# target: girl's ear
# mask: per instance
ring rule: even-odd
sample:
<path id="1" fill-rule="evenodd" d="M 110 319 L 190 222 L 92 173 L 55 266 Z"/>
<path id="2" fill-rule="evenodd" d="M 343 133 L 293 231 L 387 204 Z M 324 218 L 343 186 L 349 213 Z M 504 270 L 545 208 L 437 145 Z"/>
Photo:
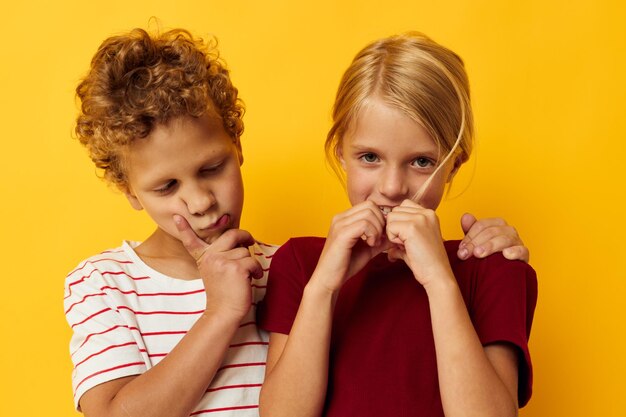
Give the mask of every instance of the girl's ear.
<path id="1" fill-rule="evenodd" d="M 459 170 L 462 164 L 461 160 L 459 157 L 455 158 L 453 167 L 449 174 L 447 179 L 446 182 L 449 183 L 451 182 L 456 174 Z"/>
<path id="2" fill-rule="evenodd" d="M 341 146 L 337 147 L 336 154 L 339 161 L 344 171 L 346 170 L 345 160 L 343 156 L 343 152 Z"/>

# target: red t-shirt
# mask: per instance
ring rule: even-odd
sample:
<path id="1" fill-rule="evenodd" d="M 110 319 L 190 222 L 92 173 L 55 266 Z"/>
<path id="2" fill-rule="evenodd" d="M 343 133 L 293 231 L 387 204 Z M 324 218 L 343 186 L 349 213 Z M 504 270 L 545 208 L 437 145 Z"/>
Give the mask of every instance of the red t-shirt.
<path id="1" fill-rule="evenodd" d="M 345 283 L 339 294 L 335 308 L 331 341 L 329 378 L 324 415 L 333 417 L 358 416 L 443 416 L 437 373 L 435 350 L 427 294 L 403 261 L 389 262 L 384 253 L 375 258 L 361 271 Z M 477 333 L 483 345 L 503 341 L 516 346 L 519 353 L 519 405 L 524 406 L 531 396 L 532 368 L 527 344 L 537 298 L 537 282 L 534 270 L 524 262 L 506 260 L 500 253 L 481 259 L 459 260 L 456 255 L 459 241 L 447 241 L 445 245 L 452 268 Z M 325 242 L 324 238 L 296 238 L 290 240 L 277 251 L 272 260 L 266 295 L 258 310 L 259 327 L 272 332 L 289 334 L 299 306 L 304 288 L 315 268 Z"/>

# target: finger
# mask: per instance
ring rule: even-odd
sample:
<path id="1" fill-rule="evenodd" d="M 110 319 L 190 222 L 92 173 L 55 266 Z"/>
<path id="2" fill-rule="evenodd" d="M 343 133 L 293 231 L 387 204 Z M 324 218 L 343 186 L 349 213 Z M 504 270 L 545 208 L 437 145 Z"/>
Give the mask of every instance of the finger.
<path id="1" fill-rule="evenodd" d="M 475 216 L 470 213 L 464 213 L 461 218 L 461 226 L 464 233 L 465 234 L 467 234 L 471 227 L 477 220 Z"/>
<path id="2" fill-rule="evenodd" d="M 475 247 L 482 246 L 497 239 L 502 239 L 499 243 L 506 245 L 500 248 L 500 250 L 510 246 L 524 245 L 514 227 L 505 224 L 505 226 L 499 226 L 489 227 L 483 230 L 472 239 L 472 243 Z"/>
<path id="3" fill-rule="evenodd" d="M 363 239 L 368 245 L 372 247 L 378 244 L 383 233 L 383 225 L 374 219 L 365 217 L 367 218 L 358 219 L 342 225 L 341 232 L 345 236 L 352 239 Z"/>
<path id="4" fill-rule="evenodd" d="M 463 240 L 467 242 L 474 239 L 478 235 L 484 230 L 488 228 L 499 226 L 507 226 L 507 223 L 501 218 L 488 218 L 486 219 L 481 219 L 472 224 L 467 232 L 465 237 Z"/>
<path id="5" fill-rule="evenodd" d="M 251 234 L 247 231 L 240 229 L 229 229 L 216 239 L 212 244 L 212 249 L 219 251 L 227 251 L 237 247 L 247 247 L 253 245 L 255 241 Z"/>
<path id="6" fill-rule="evenodd" d="M 174 215 L 173 219 L 179 233 L 180 239 L 183 245 L 188 252 L 194 259 L 198 260 L 204 252 L 209 246 L 208 244 L 198 237 L 184 217 L 179 215 Z"/>
<path id="7" fill-rule="evenodd" d="M 503 256 L 510 260 L 519 260 L 523 261 L 527 263 L 529 262 L 529 250 L 527 247 L 520 245 L 516 246 L 512 246 L 503 250 Z"/>
<path id="8" fill-rule="evenodd" d="M 490 255 L 494 253 L 500 252 L 509 247 L 517 246 L 518 242 L 516 238 L 512 236 L 503 234 L 498 234 L 479 244 L 477 240 L 475 240 L 472 242 L 474 246 L 472 254 L 479 258 L 483 258 Z"/>
<path id="9" fill-rule="evenodd" d="M 390 248 L 387 252 L 387 257 L 390 262 L 394 262 L 398 260 L 404 260 L 404 257 L 406 253 L 404 247 L 399 245 L 394 245 L 394 246 Z"/>
<path id="10" fill-rule="evenodd" d="M 241 261 L 245 264 L 246 269 L 249 271 L 249 276 L 255 279 L 259 279 L 263 277 L 264 273 L 262 266 L 255 258 L 250 257 Z"/>

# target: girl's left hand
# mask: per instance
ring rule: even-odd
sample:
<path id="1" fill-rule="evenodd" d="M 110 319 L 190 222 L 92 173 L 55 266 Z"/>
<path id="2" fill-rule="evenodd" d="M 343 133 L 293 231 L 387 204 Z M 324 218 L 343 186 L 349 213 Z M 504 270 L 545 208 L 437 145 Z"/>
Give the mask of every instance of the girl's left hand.
<path id="1" fill-rule="evenodd" d="M 434 210 L 427 209 L 410 200 L 404 200 L 401 205 L 397 206 L 387 215 L 386 232 L 389 241 L 397 245 L 388 250 L 388 256 L 390 260 L 402 259 L 409 266 L 419 283 L 426 286 L 433 280 L 443 276 L 452 276 L 451 270 L 440 229 L 438 218 Z"/>

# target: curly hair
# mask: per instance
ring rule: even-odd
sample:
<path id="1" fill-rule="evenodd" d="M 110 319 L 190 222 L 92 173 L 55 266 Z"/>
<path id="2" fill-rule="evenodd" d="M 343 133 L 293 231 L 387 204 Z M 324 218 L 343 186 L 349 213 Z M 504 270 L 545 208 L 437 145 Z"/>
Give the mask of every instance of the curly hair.
<path id="1" fill-rule="evenodd" d="M 214 111 L 222 120 L 226 131 L 237 143 L 244 128 L 243 121 L 244 107 L 229 77 L 229 73 L 216 48 L 216 42 L 206 43 L 201 39 L 196 39 L 186 30 L 176 29 L 160 34 L 152 35 L 142 29 L 134 29 L 128 33 L 106 39 L 101 45 L 92 60 L 89 72 L 77 87 L 76 94 L 81 104 L 75 130 L 77 138 L 87 149 L 96 167 L 102 169 L 104 179 L 124 190 L 127 184 L 124 166 L 123 150 L 135 140 L 148 136 L 157 124 L 167 123 L 172 118 L 186 115 L 198 117 L 208 111 Z"/>

